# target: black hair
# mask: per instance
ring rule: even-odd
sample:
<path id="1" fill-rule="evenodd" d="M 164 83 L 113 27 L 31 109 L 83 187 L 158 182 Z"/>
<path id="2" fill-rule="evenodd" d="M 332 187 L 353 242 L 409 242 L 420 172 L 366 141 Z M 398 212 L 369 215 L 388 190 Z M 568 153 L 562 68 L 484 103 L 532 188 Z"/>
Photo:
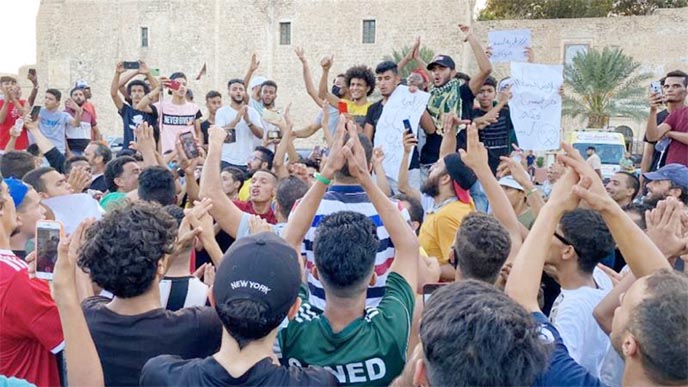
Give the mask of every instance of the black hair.
<path id="1" fill-rule="evenodd" d="M 131 93 L 131 89 L 135 86 L 139 86 L 143 87 L 144 91 L 144 94 L 147 95 L 150 91 L 150 86 L 143 81 L 138 79 L 132 81 L 128 83 L 128 84 L 126 89 L 128 97 Z"/>
<path id="2" fill-rule="evenodd" d="M 37 157 L 41 155 L 41 153 L 40 149 L 37 144 L 33 143 L 35 144 L 31 144 L 27 147 L 26 152 L 30 153 L 32 155 Z"/>
<path id="3" fill-rule="evenodd" d="M 230 299 L 223 303 L 215 305 L 215 309 L 226 330 L 237 342 L 240 349 L 242 349 L 248 344 L 253 341 L 261 339 L 277 328 L 287 315 L 287 312 L 279 314 L 273 314 L 265 303 L 250 299 Z"/>
<path id="4" fill-rule="evenodd" d="M 591 150 L 596 151 L 596 147 L 594 146 L 589 146 L 588 145 L 587 150 Z"/>
<path id="5" fill-rule="evenodd" d="M 403 201 L 409 203 L 408 213 L 411 221 L 418 222 L 419 225 L 422 225 L 424 218 L 424 210 L 419 200 L 412 196 L 404 194 L 397 194 L 392 197 L 399 201 Z"/>
<path id="6" fill-rule="evenodd" d="M 61 93 L 59 90 L 52 88 L 46 90 L 46 93 L 53 95 L 56 99 L 59 102 L 61 99 L 62 94 Z"/>
<path id="7" fill-rule="evenodd" d="M 217 91 L 213 90 L 212 90 L 208 92 L 205 97 L 206 101 L 210 99 L 218 97 L 222 97 L 221 93 Z"/>
<path id="8" fill-rule="evenodd" d="M 353 298 L 365 291 L 374 268 L 376 254 L 379 244 L 375 224 L 363 214 L 350 211 L 341 211 L 325 216 L 317 227 L 313 250 L 315 258 L 315 264 L 326 291 L 338 297 L 347 298 Z"/>
<path id="9" fill-rule="evenodd" d="M 73 156 L 65 160 L 64 164 L 63 169 L 65 175 L 69 175 L 70 174 L 72 169 L 72 165 L 77 162 L 82 161 L 88 163 L 88 161 L 86 157 L 80 156 Z"/>
<path id="10" fill-rule="evenodd" d="M 280 214 L 286 219 L 287 219 L 296 201 L 302 198 L 308 190 L 308 185 L 300 179 L 294 176 L 289 177 L 281 180 L 278 184 L 276 190 L 276 200 L 279 205 Z"/>
<path id="11" fill-rule="evenodd" d="M 662 269 L 649 276 L 646 280 L 647 297 L 640 302 L 634 309 L 627 326 L 628 331 L 637 339 L 640 349 L 640 359 L 644 373 L 657 385 L 685 385 L 688 381 L 688 368 L 685 363 L 688 358 L 688 304 L 688 275 L 669 269 Z"/>
<path id="12" fill-rule="evenodd" d="M 246 176 L 242 170 L 236 167 L 229 166 L 224 168 L 221 172 L 226 172 L 232 175 L 234 181 L 237 181 L 241 183 L 238 189 L 240 190 L 242 187 L 246 178 Z"/>
<path id="13" fill-rule="evenodd" d="M 174 218 L 176 222 L 178 227 L 180 226 L 185 216 L 184 209 L 177 205 L 167 205 L 163 207 L 164 211 Z"/>
<path id="14" fill-rule="evenodd" d="M 559 223 L 564 237 L 571 243 L 578 257 L 578 261 L 579 271 L 590 274 L 598 263 L 612 252 L 614 248 L 614 241 L 609 230 L 600 214 L 592 210 L 579 208 L 565 213 L 562 217 Z"/>
<path id="15" fill-rule="evenodd" d="M 675 183 L 675 182 L 671 181 L 671 184 L 669 189 L 678 189 L 682 192 L 681 193 L 678 198 L 678 200 L 685 204 L 688 204 L 688 187 L 685 187 Z"/>
<path id="16" fill-rule="evenodd" d="M 318 161 L 308 158 L 304 159 L 301 159 L 300 162 L 302 162 L 306 167 L 310 167 L 315 169 L 316 171 L 320 171 L 320 164 Z"/>
<path id="17" fill-rule="evenodd" d="M 665 79 L 669 77 L 682 77 L 683 79 L 683 84 L 684 86 L 688 86 L 688 74 L 680 70 L 675 70 L 666 74 L 666 75 Z M 664 82 L 662 82 L 663 86 Z"/>
<path id="18" fill-rule="evenodd" d="M 74 87 L 74 88 L 70 90 L 70 97 L 73 96 L 74 92 L 78 90 L 78 91 L 82 91 L 82 94 L 84 89 L 83 87 Z"/>
<path id="19" fill-rule="evenodd" d="M 253 151 L 257 151 L 261 153 L 262 153 L 263 157 L 261 159 L 262 161 L 267 163 L 267 165 L 266 169 L 270 170 L 272 168 L 274 156 L 274 152 L 273 152 L 269 149 L 263 146 L 256 146 Z"/>
<path id="20" fill-rule="evenodd" d="M 35 168 L 35 156 L 25 151 L 7 151 L 2 157 L 0 161 L 0 173 L 6 177 L 13 177 L 21 180 L 28 172 Z"/>
<path id="21" fill-rule="evenodd" d="M 245 86 L 244 82 L 243 80 L 238 78 L 233 78 L 235 79 L 230 79 L 228 82 L 227 87 L 230 88 L 233 84 L 237 83 L 242 85 Z"/>
<path id="22" fill-rule="evenodd" d="M 182 72 L 175 72 L 170 75 L 169 79 L 172 80 L 181 78 L 187 80 L 187 79 L 186 75 Z"/>
<path id="23" fill-rule="evenodd" d="M 490 76 L 488 76 L 485 80 L 483 84 L 483 86 L 491 86 L 494 88 L 498 87 L 497 86 L 497 81 L 494 77 Z"/>
<path id="24" fill-rule="evenodd" d="M 622 208 L 627 215 L 633 215 L 638 218 L 633 219 L 637 226 L 644 231 L 647 229 L 645 214 L 647 210 L 648 211 L 654 209 L 654 206 L 650 205 L 646 203 L 636 203 L 632 202 Z"/>
<path id="25" fill-rule="evenodd" d="M 272 80 L 267 80 L 261 84 L 261 88 L 260 88 L 262 91 L 262 88 L 267 86 L 272 87 L 273 87 L 277 90 L 278 87 L 276 83 Z"/>
<path id="26" fill-rule="evenodd" d="M 57 170 L 51 167 L 40 167 L 35 169 L 34 169 L 24 175 L 22 179 L 24 183 L 28 184 L 34 188 L 37 192 L 42 193 L 46 192 L 47 188 L 45 184 L 42 179 L 44 175 L 48 173 Z"/>
<path id="27" fill-rule="evenodd" d="M 622 171 L 618 171 L 615 173 L 625 175 L 626 179 L 626 186 L 633 189 L 632 199 L 636 197 L 640 189 L 640 183 L 638 177 L 634 174 L 628 172 Z"/>
<path id="28" fill-rule="evenodd" d="M 139 176 L 138 195 L 141 200 L 155 202 L 163 206 L 176 204 L 177 200 L 175 183 L 175 179 L 171 172 L 166 168 L 161 166 L 151 166 L 144 169 Z"/>
<path id="29" fill-rule="evenodd" d="M 457 72 L 454 78 L 457 79 L 462 80 L 465 82 L 469 82 L 471 78 L 470 77 L 470 76 L 466 74 L 461 72 Z"/>
<path id="30" fill-rule="evenodd" d="M 478 212 L 472 212 L 463 218 L 456 234 L 456 239 L 453 246 L 455 257 L 454 265 L 458 268 L 465 279 L 474 279 L 492 284 L 496 281 L 501 268 L 504 264 L 510 252 L 511 246 L 511 241 L 507 231 L 493 216 Z"/>
<path id="31" fill-rule="evenodd" d="M 345 74 L 345 82 L 347 87 L 350 87 L 351 79 L 360 79 L 365 82 L 369 89 L 366 96 L 370 96 L 373 92 L 375 88 L 375 76 L 371 70 L 367 66 L 363 65 L 358 65 L 360 66 L 355 66 L 348 69 Z"/>
<path id="32" fill-rule="evenodd" d="M 176 220 L 158 205 L 150 202 L 141 201 L 119 206 L 108 212 L 88 229 L 78 259 L 78 266 L 88 272 L 92 281 L 120 298 L 132 298 L 143 294 L 157 284 L 154 284 L 158 263 L 165 255 L 173 252 L 174 243 L 178 230 Z"/>
<path id="33" fill-rule="evenodd" d="M 379 63 L 375 69 L 375 73 L 379 75 L 384 73 L 388 71 L 392 71 L 396 76 L 398 73 L 398 67 L 396 63 L 392 61 L 384 61 L 380 63 Z"/>
<path id="34" fill-rule="evenodd" d="M 95 149 L 94 150 L 94 154 L 97 156 L 102 157 L 102 162 L 105 166 L 108 162 L 112 160 L 112 150 L 105 144 L 101 142 L 92 142 L 92 144 L 96 145 Z"/>
<path id="35" fill-rule="evenodd" d="M 492 286 L 476 280 L 467 280 L 445 285 L 434 292 L 426 304 L 420 322 L 420 339 L 424 354 L 429 385 L 434 386 L 528 386 L 533 384 L 537 376 L 547 369 L 551 346 L 541 339 L 539 326 L 528 312 L 507 296 Z"/>
<path id="36" fill-rule="evenodd" d="M 367 164 L 370 165 L 372 157 L 373 151 L 373 147 L 372 143 L 368 137 L 363 134 L 358 133 L 358 137 L 361 144 L 364 150 L 365 155 Z M 337 177 L 341 179 L 342 177 L 346 178 L 350 178 L 351 176 L 348 165 L 348 160 L 344 165 L 336 174 Z M 344 141 L 345 143 L 349 140 L 350 136 L 347 134 Z"/>
<path id="37" fill-rule="evenodd" d="M 114 180 L 122 175 L 124 171 L 124 165 L 133 162 L 137 162 L 137 160 L 130 156 L 121 156 L 112 160 L 106 164 L 104 175 L 106 186 L 109 192 L 117 192 L 119 187 Z"/>

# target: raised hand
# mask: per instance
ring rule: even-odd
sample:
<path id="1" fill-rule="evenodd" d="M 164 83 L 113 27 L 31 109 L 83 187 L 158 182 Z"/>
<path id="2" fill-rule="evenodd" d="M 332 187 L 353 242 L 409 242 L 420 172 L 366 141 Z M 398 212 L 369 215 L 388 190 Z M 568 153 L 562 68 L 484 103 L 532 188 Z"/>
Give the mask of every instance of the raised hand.
<path id="1" fill-rule="evenodd" d="M 461 156 L 461 160 L 470 168 L 475 172 L 476 172 L 482 168 L 489 168 L 487 151 L 483 144 L 479 142 L 478 129 L 472 122 L 467 129 L 467 145 L 466 150 L 460 149 L 459 152 Z"/>
<path id="2" fill-rule="evenodd" d="M 148 66 L 144 61 L 140 60 L 139 61 L 139 66 L 138 73 L 141 74 L 145 75 L 150 73 L 150 70 Z"/>
<path id="3" fill-rule="evenodd" d="M 115 71 L 117 72 L 115 73 L 121 74 L 125 72 L 126 71 L 123 64 L 123 61 L 118 61 L 120 62 L 117 62 Z"/>
<path id="4" fill-rule="evenodd" d="M 305 53 L 303 48 L 301 47 L 296 47 L 294 50 L 295 53 L 301 62 L 304 63 L 306 62 Z"/>
<path id="5" fill-rule="evenodd" d="M 72 189 L 76 193 L 80 193 L 84 191 L 90 185 L 91 181 L 91 173 L 87 171 L 85 167 L 77 166 L 72 169 L 69 175 L 67 182 Z"/>
<path id="6" fill-rule="evenodd" d="M 472 33 L 470 29 L 470 26 L 463 24 L 459 24 L 458 26 L 460 31 L 464 34 L 464 38 L 463 41 L 466 42 L 472 35 Z"/>
<path id="7" fill-rule="evenodd" d="M 320 64 L 323 69 L 327 71 L 331 68 L 333 63 L 334 57 L 334 55 L 329 55 L 331 56 L 326 56 L 321 60 Z"/>
<path id="8" fill-rule="evenodd" d="M 404 151 L 406 154 L 410 154 L 413 149 L 413 147 L 417 146 L 418 142 L 418 140 L 414 134 L 410 133 L 405 133 L 403 137 L 403 143 Z"/>
<path id="9" fill-rule="evenodd" d="M 664 255 L 668 258 L 679 256 L 688 253 L 688 235 L 686 235 L 686 230 L 682 221 L 682 217 L 686 217 L 684 205 L 674 197 L 670 197 L 659 202 L 656 208 L 646 213 L 647 234 Z"/>
<path id="10" fill-rule="evenodd" d="M 257 70 L 260 64 L 260 62 L 257 58 L 257 54 L 255 52 L 251 55 L 250 66 L 249 64 L 249 69 L 253 72 Z"/>

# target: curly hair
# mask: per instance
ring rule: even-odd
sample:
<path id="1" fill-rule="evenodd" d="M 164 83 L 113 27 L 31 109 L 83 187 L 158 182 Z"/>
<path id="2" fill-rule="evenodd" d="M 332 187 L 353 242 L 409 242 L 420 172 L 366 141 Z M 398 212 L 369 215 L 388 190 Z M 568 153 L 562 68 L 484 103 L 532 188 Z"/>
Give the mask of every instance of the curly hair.
<path id="1" fill-rule="evenodd" d="M 517 303 L 491 285 L 475 280 L 465 280 L 444 286 L 433 293 L 422 314 L 419 333 L 426 363 L 429 384 L 433 386 L 523 386 L 532 385 L 538 375 L 547 368 L 549 355 L 552 347 L 540 338 L 540 331 L 534 319 Z"/>
<path id="2" fill-rule="evenodd" d="M 79 253 L 78 264 L 85 271 L 89 273 L 92 281 L 121 298 L 130 298 L 138 296 L 149 290 L 153 284 L 157 271 L 158 262 L 167 254 L 172 253 L 177 232 L 177 221 L 157 204 L 145 202 L 136 202 L 125 206 L 120 206 L 105 214 L 101 220 L 94 224 L 87 230 L 84 243 Z"/>
<path id="3" fill-rule="evenodd" d="M 494 283 L 498 276 L 501 268 L 510 253 L 511 247 L 511 241 L 506 230 L 493 216 L 477 212 L 472 212 L 463 218 L 456 235 L 456 240 L 453 247 L 456 255 L 454 263 L 465 279 L 474 279 L 489 283 Z"/>
<path id="4" fill-rule="evenodd" d="M 350 83 L 352 79 L 360 79 L 364 81 L 369 88 L 366 96 L 370 96 L 373 92 L 375 88 L 376 81 L 375 76 L 371 69 L 364 65 L 358 65 L 360 66 L 355 66 L 348 69 L 345 74 L 345 84 L 350 88 Z"/>

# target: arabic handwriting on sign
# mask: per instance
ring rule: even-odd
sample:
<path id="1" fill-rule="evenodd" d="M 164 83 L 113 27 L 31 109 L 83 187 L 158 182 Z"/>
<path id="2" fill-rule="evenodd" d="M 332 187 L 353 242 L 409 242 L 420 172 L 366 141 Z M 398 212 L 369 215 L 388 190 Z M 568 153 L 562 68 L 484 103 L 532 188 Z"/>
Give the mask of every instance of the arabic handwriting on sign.
<path id="1" fill-rule="evenodd" d="M 528 60 L 524 49 L 531 46 L 531 30 L 508 30 L 506 31 L 489 31 L 488 36 L 489 44 L 492 50 L 491 62 L 496 63 L 514 61 L 523 61 Z"/>

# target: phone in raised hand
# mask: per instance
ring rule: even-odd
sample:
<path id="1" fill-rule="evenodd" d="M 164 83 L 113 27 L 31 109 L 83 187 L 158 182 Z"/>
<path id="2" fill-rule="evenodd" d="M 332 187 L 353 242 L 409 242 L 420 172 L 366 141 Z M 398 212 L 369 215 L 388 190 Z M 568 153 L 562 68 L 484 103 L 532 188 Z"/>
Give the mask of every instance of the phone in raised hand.
<path id="1" fill-rule="evenodd" d="M 650 92 L 655 94 L 658 96 L 662 96 L 663 92 L 661 82 L 659 81 L 652 81 L 650 85 Z"/>
<path id="2" fill-rule="evenodd" d="M 200 153 L 195 140 L 194 135 L 190 132 L 185 132 L 180 135 L 180 141 L 182 145 L 185 154 L 188 159 L 194 159 L 199 157 Z"/>
<path id="3" fill-rule="evenodd" d="M 63 235 L 63 227 L 61 223 L 56 221 L 38 221 L 36 227 L 36 277 L 41 279 L 52 280 L 54 268 L 57 260 L 58 248 L 59 242 Z"/>

